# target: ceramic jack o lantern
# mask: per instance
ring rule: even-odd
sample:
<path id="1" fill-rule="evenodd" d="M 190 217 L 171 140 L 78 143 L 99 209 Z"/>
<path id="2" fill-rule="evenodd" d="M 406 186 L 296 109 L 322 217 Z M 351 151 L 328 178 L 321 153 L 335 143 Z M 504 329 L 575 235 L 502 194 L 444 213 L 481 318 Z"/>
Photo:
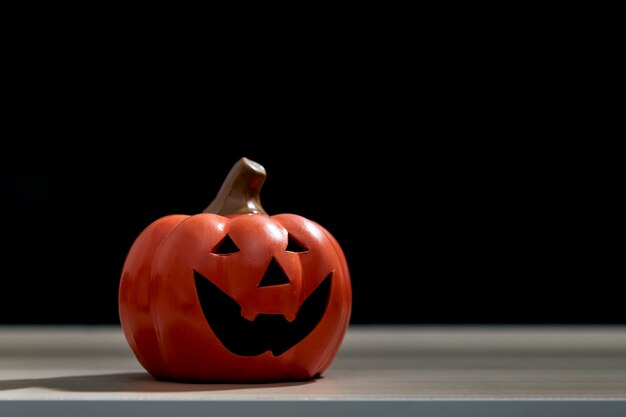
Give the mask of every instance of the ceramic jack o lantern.
<path id="1" fill-rule="evenodd" d="M 314 222 L 293 214 L 268 215 L 261 206 L 259 193 L 266 177 L 264 167 L 243 157 L 235 164 L 213 202 L 200 214 L 166 216 L 149 225 L 132 245 L 123 268 L 119 294 L 119 313 L 125 336 L 137 359 L 150 374 L 159 379 L 195 382 L 251 382 L 305 380 L 319 376 L 330 364 L 338 350 L 348 325 L 351 308 L 351 289 L 347 265 L 341 248 L 329 232 Z"/>

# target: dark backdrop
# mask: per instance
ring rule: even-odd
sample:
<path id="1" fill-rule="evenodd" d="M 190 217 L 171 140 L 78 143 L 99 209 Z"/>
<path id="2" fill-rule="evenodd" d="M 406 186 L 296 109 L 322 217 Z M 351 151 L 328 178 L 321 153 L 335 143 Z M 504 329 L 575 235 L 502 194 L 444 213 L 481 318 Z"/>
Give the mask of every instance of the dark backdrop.
<path id="1" fill-rule="evenodd" d="M 188 39 L 178 42 L 112 40 L 108 29 L 98 32 L 102 39 L 84 38 L 71 32 L 66 43 L 41 35 L 28 46 L 12 45 L 17 57 L 7 59 L 0 161 L 5 171 L 0 178 L 1 295 L 0 323 L 116 323 L 117 291 L 123 260 L 136 235 L 151 222 L 170 213 L 197 213 L 209 203 L 232 164 L 243 155 L 264 164 L 269 173 L 262 199 L 269 213 L 295 212 L 317 221 L 333 233 L 344 248 L 351 269 L 354 295 L 353 323 L 626 323 L 621 282 L 624 278 L 623 155 L 601 141 L 615 137 L 609 122 L 623 117 L 602 92 L 614 92 L 608 66 L 581 55 L 584 42 L 548 42 L 540 35 L 532 46 L 527 31 L 518 31 L 520 45 L 496 32 L 472 30 L 449 31 L 445 26 L 418 36 L 381 37 L 384 31 L 359 31 L 356 41 L 331 42 L 314 48 L 280 46 L 271 57 L 266 46 L 247 39 L 234 49 L 220 43 L 195 45 Z"/>
<path id="2" fill-rule="evenodd" d="M 626 311 L 618 284 L 624 277 L 621 228 L 622 207 L 612 163 L 574 146 L 504 142 L 480 145 L 471 139 L 459 145 L 445 140 L 388 140 L 382 135 L 369 143 L 341 144 L 341 137 L 331 140 L 295 134 L 289 140 L 259 139 L 247 141 L 226 136 L 203 139 L 193 146 L 177 140 L 173 126 L 168 146 L 133 154 L 121 145 L 102 145 L 108 153 L 101 162 L 84 153 L 79 161 L 69 157 L 64 175 L 49 167 L 37 173 L 0 175 L 2 231 L 2 295 L 0 321 L 4 323 L 117 323 L 117 292 L 123 260 L 136 235 L 153 220 L 171 213 L 199 213 L 212 199 L 232 164 L 243 155 L 264 164 L 269 174 L 263 192 L 263 204 L 269 213 L 294 212 L 317 221 L 333 233 L 344 248 L 351 271 L 354 296 L 352 323 L 626 323 Z"/>
<path id="3" fill-rule="evenodd" d="M 518 12 L 476 19 L 464 10 L 447 10 L 443 13 L 410 14 L 377 12 L 373 19 L 357 10 L 300 34 L 278 30 L 240 31 L 187 24 L 184 31 L 169 30 L 171 22 L 155 21 L 153 29 L 109 19 L 99 24 L 95 15 L 64 25 L 46 14 L 37 21 L 36 12 L 6 41 L 0 150 L 1 323 L 115 323 L 117 288 L 124 257 L 134 238 L 148 223 L 166 214 L 199 212 L 210 201 L 231 165 L 244 155 L 263 163 L 269 174 L 262 199 L 269 212 L 297 212 L 321 223 L 341 241 L 352 271 L 355 323 L 626 323 L 623 301 L 624 255 L 623 153 L 604 141 L 618 141 L 623 116 L 617 91 L 623 77 L 610 42 L 590 40 L 586 23 L 542 13 L 539 20 Z M 574 22 L 564 30 L 553 22 Z"/>

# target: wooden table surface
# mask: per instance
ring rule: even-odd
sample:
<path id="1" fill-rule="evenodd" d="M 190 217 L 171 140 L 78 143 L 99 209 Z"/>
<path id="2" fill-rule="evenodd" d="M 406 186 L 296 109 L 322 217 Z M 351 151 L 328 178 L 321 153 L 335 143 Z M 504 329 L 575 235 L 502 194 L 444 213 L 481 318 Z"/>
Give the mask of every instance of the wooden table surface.
<path id="1" fill-rule="evenodd" d="M 626 327 L 358 327 L 352 326 L 336 360 L 321 378 L 310 382 L 259 384 L 184 384 L 155 381 L 140 367 L 127 346 L 120 329 L 115 327 L 0 327 L 0 415 L 102 415 L 207 415 L 210 411 L 222 415 L 321 415 L 467 415 L 471 416 L 506 415 L 561 415 L 626 416 Z"/>

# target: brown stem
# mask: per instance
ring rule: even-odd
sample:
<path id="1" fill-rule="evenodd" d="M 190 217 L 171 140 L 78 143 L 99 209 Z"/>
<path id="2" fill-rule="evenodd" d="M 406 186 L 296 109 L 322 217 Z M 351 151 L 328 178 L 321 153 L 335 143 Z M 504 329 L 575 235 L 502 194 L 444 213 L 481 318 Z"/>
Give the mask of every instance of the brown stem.
<path id="1" fill-rule="evenodd" d="M 263 166 L 244 157 L 237 161 L 227 176 L 215 198 L 203 212 L 223 215 L 242 214 L 257 214 L 255 213 L 267 214 L 261 205 L 260 200 L 260 191 L 267 175 Z"/>

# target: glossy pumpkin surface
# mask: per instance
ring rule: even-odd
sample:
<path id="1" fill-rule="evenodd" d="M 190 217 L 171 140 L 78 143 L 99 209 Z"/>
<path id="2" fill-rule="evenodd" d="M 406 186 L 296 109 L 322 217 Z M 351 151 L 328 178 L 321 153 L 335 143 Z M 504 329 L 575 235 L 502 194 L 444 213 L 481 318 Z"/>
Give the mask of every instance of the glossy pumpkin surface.
<path id="1" fill-rule="evenodd" d="M 266 215 L 261 209 L 253 213 L 178 215 L 167 216 L 154 222 L 141 233 L 131 248 L 123 268 L 119 296 L 119 310 L 124 333 L 135 355 L 148 372 L 158 378 L 184 381 L 249 382 L 308 379 L 319 375 L 329 366 L 338 350 L 349 322 L 351 306 L 351 288 L 347 264 L 339 244 L 324 228 L 314 222 L 293 214 Z"/>

